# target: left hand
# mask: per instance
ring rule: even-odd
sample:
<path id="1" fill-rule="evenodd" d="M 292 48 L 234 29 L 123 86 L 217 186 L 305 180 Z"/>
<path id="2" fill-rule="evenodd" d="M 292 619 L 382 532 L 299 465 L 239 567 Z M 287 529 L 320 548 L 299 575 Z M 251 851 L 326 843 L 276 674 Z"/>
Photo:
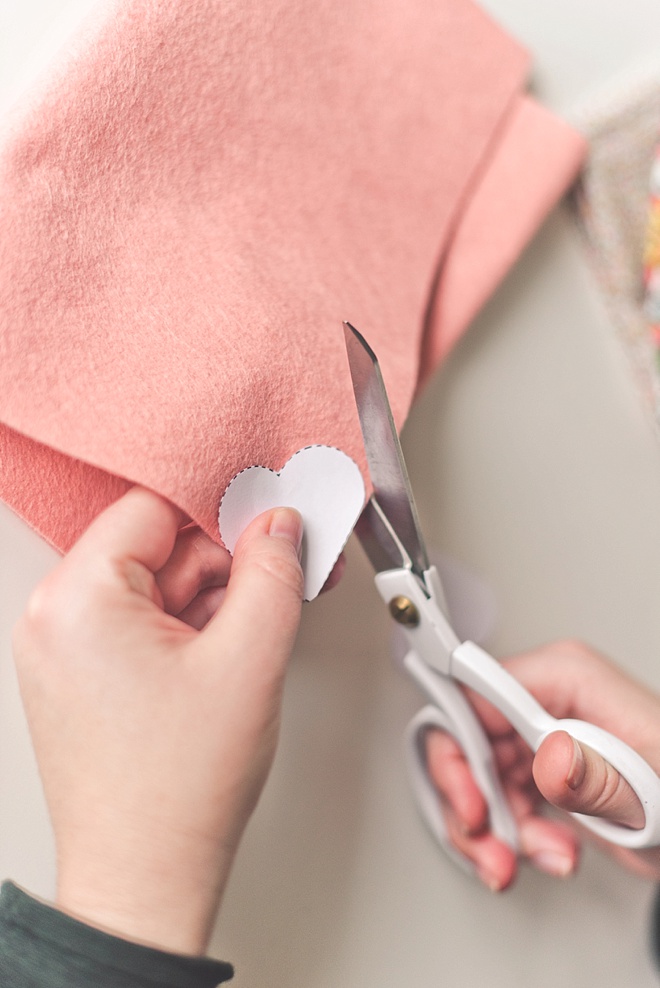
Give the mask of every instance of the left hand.
<path id="1" fill-rule="evenodd" d="M 15 632 L 15 655 L 22 694 L 54 830 L 57 855 L 57 905 L 85 921 L 125 937 L 187 954 L 203 952 L 240 838 L 261 791 L 274 756 L 284 678 L 301 612 L 302 576 L 298 555 L 302 533 L 301 516 L 287 508 L 270 511 L 253 522 L 240 539 L 233 558 L 196 528 L 179 529 L 184 520 L 176 507 L 147 490 L 134 488 L 97 518 L 61 564 L 36 589 Z"/>

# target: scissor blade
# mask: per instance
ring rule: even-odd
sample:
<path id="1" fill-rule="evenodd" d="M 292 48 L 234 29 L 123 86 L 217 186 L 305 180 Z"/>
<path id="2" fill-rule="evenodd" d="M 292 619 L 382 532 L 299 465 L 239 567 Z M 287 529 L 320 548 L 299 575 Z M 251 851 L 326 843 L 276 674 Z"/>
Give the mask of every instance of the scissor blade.
<path id="1" fill-rule="evenodd" d="M 368 506 L 356 530 L 373 564 L 380 570 L 407 563 L 407 559 L 393 558 L 397 551 L 391 532 L 404 549 L 413 572 L 421 577 L 429 566 L 409 479 L 390 405 L 378 361 L 373 351 L 359 332 L 348 323 L 344 323 L 346 346 L 355 397 L 369 469 L 379 510 L 377 519 L 372 506 Z M 374 539 L 383 551 L 378 553 L 373 543 Z"/>

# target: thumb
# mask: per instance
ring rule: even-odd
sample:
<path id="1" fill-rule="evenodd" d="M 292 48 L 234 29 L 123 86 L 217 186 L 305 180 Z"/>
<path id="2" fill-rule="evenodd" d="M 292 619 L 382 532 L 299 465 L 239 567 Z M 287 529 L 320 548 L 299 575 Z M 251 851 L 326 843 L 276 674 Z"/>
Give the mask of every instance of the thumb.
<path id="1" fill-rule="evenodd" d="M 642 806 L 633 790 L 627 782 L 603 757 L 586 745 L 577 741 L 564 731 L 558 731 L 551 734 L 543 741 L 536 754 L 533 765 L 534 779 L 539 790 L 548 801 L 561 809 L 606 818 L 613 822 L 634 828 L 644 827 L 645 815 Z"/>
<path id="2" fill-rule="evenodd" d="M 298 512 L 289 508 L 277 508 L 263 514 L 253 521 L 241 536 L 235 549 L 226 595 L 221 608 L 201 634 L 201 639 L 210 647 L 210 655 L 216 654 L 219 645 L 240 653 L 242 662 L 252 667 L 262 660 L 267 660 L 271 669 L 277 669 L 285 664 L 293 647 L 300 619 L 303 589 L 303 577 L 299 556 L 303 533 L 302 518 Z"/>

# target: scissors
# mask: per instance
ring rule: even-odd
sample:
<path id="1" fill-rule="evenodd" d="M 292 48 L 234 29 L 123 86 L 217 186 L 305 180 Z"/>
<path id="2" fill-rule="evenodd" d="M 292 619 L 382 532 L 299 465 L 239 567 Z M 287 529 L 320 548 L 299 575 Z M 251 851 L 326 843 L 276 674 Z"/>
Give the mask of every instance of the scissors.
<path id="1" fill-rule="evenodd" d="M 375 584 L 391 615 L 405 633 L 409 650 L 403 662 L 406 670 L 431 702 L 413 720 L 406 731 L 405 750 L 413 792 L 424 820 L 439 843 L 462 867 L 472 866 L 450 843 L 437 791 L 428 774 L 424 741 L 428 729 L 438 728 L 451 734 L 459 743 L 488 806 L 491 832 L 517 852 L 519 848 L 517 827 L 497 773 L 489 740 L 460 685 L 470 687 L 498 708 L 534 752 L 548 734 L 561 729 L 601 754 L 629 783 L 643 806 L 646 821 L 641 829 L 633 829 L 584 814 L 571 814 L 585 827 L 613 844 L 636 849 L 660 845 L 660 779 L 642 757 L 621 740 L 593 724 L 577 719 L 555 719 L 493 657 L 473 642 L 459 640 L 450 622 L 440 577 L 435 567 L 429 564 L 405 463 L 378 361 L 364 337 L 348 323 L 344 323 L 347 354 L 373 491 L 354 530 L 375 570 Z"/>

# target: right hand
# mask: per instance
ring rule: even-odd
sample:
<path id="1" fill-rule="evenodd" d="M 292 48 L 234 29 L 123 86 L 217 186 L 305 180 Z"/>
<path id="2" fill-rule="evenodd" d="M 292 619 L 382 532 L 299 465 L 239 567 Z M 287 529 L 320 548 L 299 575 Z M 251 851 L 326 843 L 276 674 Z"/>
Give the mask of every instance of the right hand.
<path id="1" fill-rule="evenodd" d="M 604 817 L 614 822 L 639 829 L 644 823 L 643 808 L 629 785 L 598 753 L 559 730 L 547 737 L 534 756 L 503 716 L 481 697 L 467 691 L 492 743 L 504 787 L 518 824 L 522 856 L 542 871 L 559 876 L 571 874 L 577 866 L 581 842 L 588 833 L 567 819 L 546 816 L 543 812 L 543 800 L 563 810 Z M 509 659 L 502 664 L 554 717 L 583 719 L 604 728 L 630 745 L 660 774 L 660 697 L 631 679 L 605 657 L 578 642 L 561 642 Z M 514 852 L 490 833 L 486 804 L 454 739 L 440 731 L 428 732 L 427 751 L 429 770 L 445 808 L 445 817 L 454 845 L 471 860 L 485 884 L 498 891 L 508 887 L 516 877 L 518 863 Z M 660 881 L 660 847 L 633 852 L 588 835 L 629 870 Z"/>

